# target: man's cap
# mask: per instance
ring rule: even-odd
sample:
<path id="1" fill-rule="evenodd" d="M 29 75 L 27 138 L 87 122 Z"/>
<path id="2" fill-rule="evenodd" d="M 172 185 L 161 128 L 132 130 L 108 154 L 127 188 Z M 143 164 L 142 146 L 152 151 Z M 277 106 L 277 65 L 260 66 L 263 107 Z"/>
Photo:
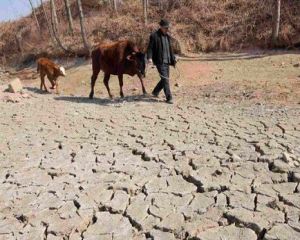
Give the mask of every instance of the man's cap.
<path id="1" fill-rule="evenodd" d="M 159 23 L 160 26 L 162 27 L 166 27 L 166 28 L 170 27 L 170 22 L 167 20 L 166 19 L 162 19 Z"/>

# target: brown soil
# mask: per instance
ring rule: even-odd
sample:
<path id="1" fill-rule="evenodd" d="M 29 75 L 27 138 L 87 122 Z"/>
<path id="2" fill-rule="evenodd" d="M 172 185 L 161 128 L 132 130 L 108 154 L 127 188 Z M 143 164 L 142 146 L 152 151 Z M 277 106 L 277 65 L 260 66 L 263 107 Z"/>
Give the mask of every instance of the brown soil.
<path id="1" fill-rule="evenodd" d="M 177 100 L 189 98 L 197 98 L 217 102 L 229 101 L 238 103 L 265 104 L 269 103 L 283 105 L 288 104 L 299 104 L 300 100 L 300 68 L 297 67 L 300 60 L 297 52 L 267 52 L 269 53 L 251 55 L 247 54 L 206 54 L 187 59 L 180 60 L 176 69 L 171 68 L 171 86 Z M 71 60 L 63 64 L 68 66 L 67 77 L 60 79 L 61 95 L 83 96 L 88 96 L 90 89 L 91 66 L 89 61 L 77 62 Z M 22 79 L 25 86 L 39 88 L 39 80 L 34 68 L 21 71 L 13 74 L 13 77 L 17 76 Z M 136 95 L 141 94 L 140 80 L 136 77 L 125 76 L 124 85 L 124 91 L 125 95 Z M 149 93 L 152 90 L 159 78 L 156 69 L 148 68 L 145 84 Z M 102 81 L 104 73 L 100 73 L 96 85 L 96 97 L 101 98 L 107 98 L 107 93 Z M 112 76 L 110 82 L 111 88 L 115 97 L 119 97 L 119 91 L 118 80 L 116 76 Z"/>

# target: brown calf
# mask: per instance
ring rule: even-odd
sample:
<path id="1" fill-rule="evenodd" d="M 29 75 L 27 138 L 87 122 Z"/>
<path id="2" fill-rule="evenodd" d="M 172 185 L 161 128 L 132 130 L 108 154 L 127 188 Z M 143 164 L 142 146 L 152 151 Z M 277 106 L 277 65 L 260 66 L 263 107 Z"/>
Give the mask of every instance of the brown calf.
<path id="1" fill-rule="evenodd" d="M 123 89 L 123 74 L 127 74 L 131 76 L 138 75 L 141 82 L 143 92 L 145 95 L 146 91 L 142 79 L 145 75 L 145 55 L 139 51 L 136 45 L 132 42 L 127 40 L 117 42 L 110 44 L 100 44 L 92 53 L 92 64 L 93 74 L 91 78 L 91 91 L 89 97 L 92 99 L 94 96 L 94 88 L 96 80 L 101 69 L 104 73 L 104 83 L 111 99 L 113 97 L 110 91 L 109 84 L 110 75 L 117 75 L 119 79 L 120 91 L 120 96 L 124 98 Z"/>
<path id="2" fill-rule="evenodd" d="M 41 82 L 40 89 L 43 90 L 43 85 L 44 87 L 46 92 L 48 92 L 48 90 L 45 84 L 45 76 L 47 76 L 47 77 L 51 83 L 51 89 L 54 89 L 56 86 L 56 92 L 59 93 L 58 90 L 58 77 L 61 76 L 65 77 L 66 75 L 64 67 L 61 67 L 57 65 L 53 62 L 47 58 L 39 58 L 37 61 L 37 72 L 40 73 Z"/>

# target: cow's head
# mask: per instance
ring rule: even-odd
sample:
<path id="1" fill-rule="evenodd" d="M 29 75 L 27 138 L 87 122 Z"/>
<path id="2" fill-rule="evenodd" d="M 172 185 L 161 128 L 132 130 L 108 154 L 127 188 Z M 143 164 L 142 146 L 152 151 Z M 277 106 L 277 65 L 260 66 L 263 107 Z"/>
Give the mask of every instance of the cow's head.
<path id="1" fill-rule="evenodd" d="M 141 52 L 132 52 L 131 54 L 127 56 L 127 60 L 131 61 L 134 65 L 135 69 L 137 72 L 141 77 L 145 77 L 146 61 L 145 54 Z"/>

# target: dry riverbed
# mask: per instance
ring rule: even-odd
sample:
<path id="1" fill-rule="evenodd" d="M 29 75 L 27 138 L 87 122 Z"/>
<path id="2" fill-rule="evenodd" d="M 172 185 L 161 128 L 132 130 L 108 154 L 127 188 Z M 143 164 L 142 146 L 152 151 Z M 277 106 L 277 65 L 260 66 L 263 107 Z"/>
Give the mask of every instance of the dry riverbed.
<path id="1" fill-rule="evenodd" d="M 106 240 L 127 239 L 146 240 L 190 239 L 213 240 L 219 239 L 242 240 L 266 239 L 295 240 L 300 239 L 300 104 L 300 68 L 295 66 L 299 60 L 297 54 L 271 54 L 265 55 L 232 55 L 218 54 L 201 56 L 199 61 L 179 63 L 181 77 L 177 79 L 178 73 L 173 71 L 173 89 L 175 93 L 175 105 L 166 105 L 163 101 L 140 95 L 141 90 L 137 78 L 125 78 L 125 99 L 119 99 L 117 79 L 113 78 L 110 83 L 117 99 L 109 100 L 101 78 L 97 83 L 96 99 L 90 100 L 86 98 L 89 92 L 90 64 L 86 63 L 69 69 L 67 78 L 61 80 L 62 91 L 61 95 L 39 93 L 39 80 L 24 80 L 26 98 L 21 98 L 18 103 L 0 101 L 0 239 L 97 239 Z M 156 73 L 149 69 L 146 84 L 149 92 L 155 83 Z"/>

